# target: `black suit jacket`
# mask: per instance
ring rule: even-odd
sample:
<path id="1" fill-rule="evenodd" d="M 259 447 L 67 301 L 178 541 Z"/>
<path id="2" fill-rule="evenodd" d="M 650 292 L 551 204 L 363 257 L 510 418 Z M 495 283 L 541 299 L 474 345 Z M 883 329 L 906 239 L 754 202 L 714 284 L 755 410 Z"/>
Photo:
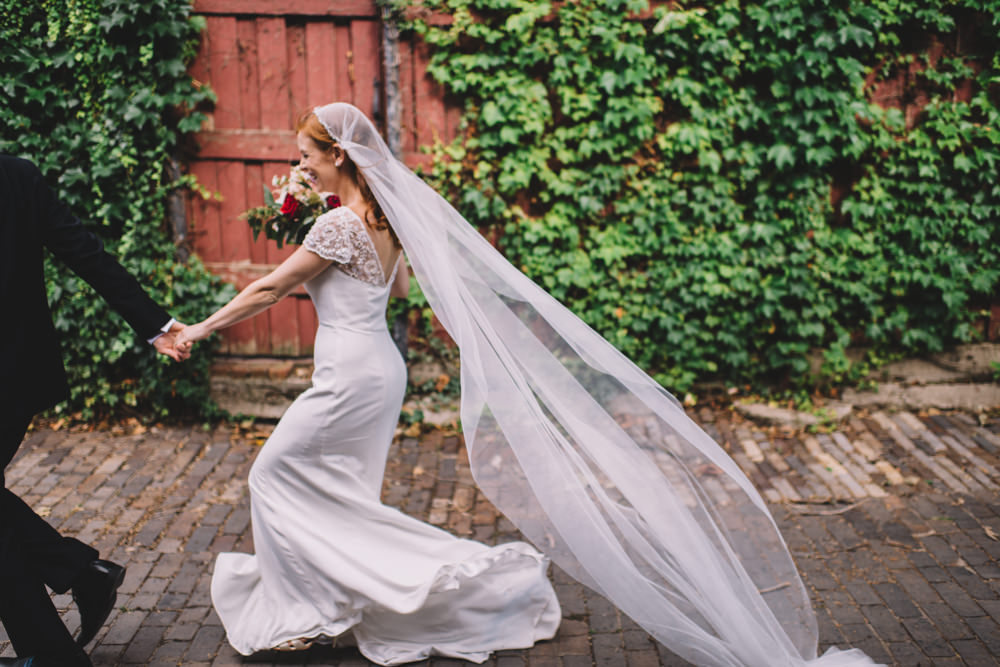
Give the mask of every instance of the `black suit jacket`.
<path id="1" fill-rule="evenodd" d="M 84 227 L 46 184 L 36 166 L 27 160 L 0 155 L 0 314 L 0 416 L 29 416 L 54 405 L 68 397 L 68 386 L 55 329 L 50 314 L 44 281 L 43 248 L 47 248 L 96 290 L 130 325 L 143 338 L 153 338 L 171 317 L 152 300 L 116 260 L 104 251 L 101 241 Z"/>

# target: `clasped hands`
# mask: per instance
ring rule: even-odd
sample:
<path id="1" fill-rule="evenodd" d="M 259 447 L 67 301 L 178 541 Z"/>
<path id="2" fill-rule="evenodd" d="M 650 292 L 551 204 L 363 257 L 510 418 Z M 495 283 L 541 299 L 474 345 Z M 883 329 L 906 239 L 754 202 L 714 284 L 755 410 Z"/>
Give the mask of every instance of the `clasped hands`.
<path id="1" fill-rule="evenodd" d="M 160 353 L 178 362 L 189 359 L 194 341 L 206 338 L 209 334 L 201 323 L 187 326 L 176 321 L 168 331 L 161 335 L 153 341 L 154 348 Z"/>

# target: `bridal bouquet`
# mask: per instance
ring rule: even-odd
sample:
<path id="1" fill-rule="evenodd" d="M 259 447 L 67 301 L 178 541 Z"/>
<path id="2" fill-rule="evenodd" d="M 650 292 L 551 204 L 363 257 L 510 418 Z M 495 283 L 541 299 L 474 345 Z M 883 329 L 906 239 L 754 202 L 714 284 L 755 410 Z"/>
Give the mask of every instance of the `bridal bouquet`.
<path id="1" fill-rule="evenodd" d="M 311 187 L 308 177 L 297 167 L 293 167 L 288 176 L 275 176 L 272 182 L 273 190 L 264 187 L 265 206 L 250 209 L 241 215 L 248 223 L 256 240 L 262 231 L 268 239 L 275 240 L 279 248 L 285 243 L 300 244 L 319 215 L 342 204 L 335 194 L 317 192 Z"/>

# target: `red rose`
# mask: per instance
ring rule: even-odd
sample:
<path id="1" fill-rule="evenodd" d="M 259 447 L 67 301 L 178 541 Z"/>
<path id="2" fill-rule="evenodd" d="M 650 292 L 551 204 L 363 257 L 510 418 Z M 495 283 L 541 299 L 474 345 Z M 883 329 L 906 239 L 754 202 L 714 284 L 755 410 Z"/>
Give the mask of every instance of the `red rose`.
<path id="1" fill-rule="evenodd" d="M 280 212 L 284 215 L 291 217 L 294 216 L 300 205 L 299 200 L 290 194 L 286 194 L 281 207 Z"/>
<path id="2" fill-rule="evenodd" d="M 327 196 L 326 201 L 327 206 L 332 209 L 341 206 L 341 202 L 338 196 L 333 194 Z"/>

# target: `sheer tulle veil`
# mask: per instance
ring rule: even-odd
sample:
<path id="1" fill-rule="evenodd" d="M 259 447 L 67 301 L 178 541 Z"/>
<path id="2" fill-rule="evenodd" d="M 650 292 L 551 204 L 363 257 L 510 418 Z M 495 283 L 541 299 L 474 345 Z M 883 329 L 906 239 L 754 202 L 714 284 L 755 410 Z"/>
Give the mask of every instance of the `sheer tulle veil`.
<path id="1" fill-rule="evenodd" d="M 350 104 L 334 103 L 313 110 L 320 122 L 358 166 L 400 240 L 419 283 L 437 317 L 459 347 L 461 363 L 461 418 L 473 474 L 482 491 L 534 544 L 568 574 L 605 597 L 679 656 L 697 665 L 787 666 L 808 664 L 826 667 L 875 664 L 859 650 L 831 650 L 817 659 L 817 626 L 809 597 L 777 527 L 760 495 L 727 454 L 688 416 L 674 398 L 588 326 L 509 263 L 454 208 L 392 155 L 369 118 Z"/>

